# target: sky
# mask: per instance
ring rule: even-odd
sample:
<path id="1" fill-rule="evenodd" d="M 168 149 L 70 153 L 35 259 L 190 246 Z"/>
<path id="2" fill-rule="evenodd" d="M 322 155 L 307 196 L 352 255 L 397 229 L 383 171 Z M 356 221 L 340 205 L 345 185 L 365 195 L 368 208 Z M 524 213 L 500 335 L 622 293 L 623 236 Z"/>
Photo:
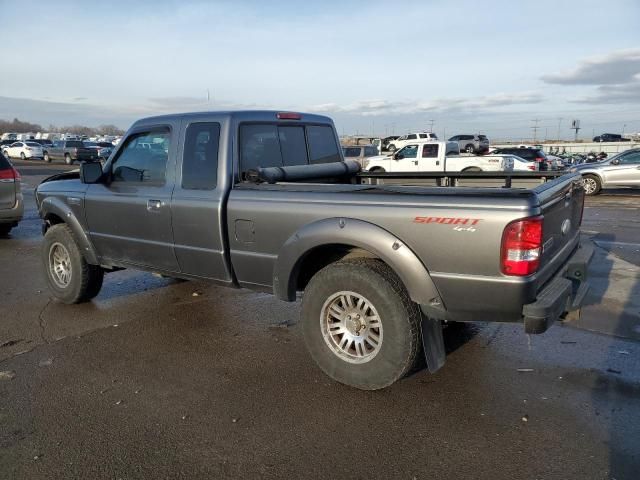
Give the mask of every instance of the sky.
<path id="1" fill-rule="evenodd" d="M 183 1 L 0 0 L 0 43 L 2 50 L 0 89 L 0 120 L 13 118 L 48 125 L 84 124 L 90 126 L 112 123 L 126 129 L 137 118 L 171 112 L 261 108 L 322 113 L 333 117 L 340 133 L 386 135 L 432 129 L 442 137 L 463 133 L 483 133 L 494 139 L 532 138 L 535 125 L 537 139 L 573 138 L 571 120 L 581 120 L 580 138 L 602 133 L 640 132 L 640 4 L 637 0 L 583 1 L 452 1 L 287 1 Z"/>

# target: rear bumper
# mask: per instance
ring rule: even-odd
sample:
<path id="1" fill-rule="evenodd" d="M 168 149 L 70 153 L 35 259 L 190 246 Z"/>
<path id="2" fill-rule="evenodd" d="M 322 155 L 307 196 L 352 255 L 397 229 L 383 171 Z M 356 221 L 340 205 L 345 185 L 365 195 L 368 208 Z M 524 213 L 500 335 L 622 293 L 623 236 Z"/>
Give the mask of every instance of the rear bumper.
<path id="1" fill-rule="evenodd" d="M 23 216 L 24 210 L 24 206 L 22 194 L 17 194 L 16 202 L 12 208 L 8 209 L 0 209 L 0 224 L 5 225 L 10 224 L 8 225 L 16 226 L 21 220 Z"/>
<path id="2" fill-rule="evenodd" d="M 590 286 L 587 281 L 587 270 L 595 249 L 590 243 L 579 247 L 564 266 L 547 284 L 538 294 L 535 302 L 524 305 L 522 313 L 526 333 L 543 333 L 557 320 L 569 311 L 579 311 Z"/>

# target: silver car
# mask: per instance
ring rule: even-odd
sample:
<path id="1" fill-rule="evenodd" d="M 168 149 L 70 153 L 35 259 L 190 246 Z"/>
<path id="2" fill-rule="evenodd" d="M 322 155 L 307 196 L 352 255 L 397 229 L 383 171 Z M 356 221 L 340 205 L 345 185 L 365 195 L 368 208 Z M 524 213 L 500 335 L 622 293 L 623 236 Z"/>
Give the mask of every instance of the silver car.
<path id="1" fill-rule="evenodd" d="M 582 174 L 586 195 L 597 195 L 603 188 L 622 187 L 636 187 L 640 186 L 640 148 L 627 150 L 612 157 L 596 163 L 584 164 L 571 168 L 571 172 L 578 172 Z"/>
<path id="2" fill-rule="evenodd" d="M 379 156 L 378 148 L 374 145 L 351 145 L 347 146 L 342 146 L 343 154 L 344 158 L 358 161 L 363 169 L 367 166 L 369 158 Z"/>
<path id="3" fill-rule="evenodd" d="M 6 236 L 13 227 L 17 226 L 18 222 L 22 219 L 24 206 L 19 174 L 4 155 L 0 154 L 0 237 Z"/>

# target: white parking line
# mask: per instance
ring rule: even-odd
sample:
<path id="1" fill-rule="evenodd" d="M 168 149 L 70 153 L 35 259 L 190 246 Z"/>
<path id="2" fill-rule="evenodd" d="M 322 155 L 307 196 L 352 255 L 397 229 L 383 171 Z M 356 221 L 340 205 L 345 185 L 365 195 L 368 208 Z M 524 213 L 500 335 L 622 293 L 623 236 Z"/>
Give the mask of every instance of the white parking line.
<path id="1" fill-rule="evenodd" d="M 599 246 L 611 246 L 632 247 L 640 247 L 640 243 L 626 242 L 622 242 L 603 240 L 594 240 L 595 243 Z"/>

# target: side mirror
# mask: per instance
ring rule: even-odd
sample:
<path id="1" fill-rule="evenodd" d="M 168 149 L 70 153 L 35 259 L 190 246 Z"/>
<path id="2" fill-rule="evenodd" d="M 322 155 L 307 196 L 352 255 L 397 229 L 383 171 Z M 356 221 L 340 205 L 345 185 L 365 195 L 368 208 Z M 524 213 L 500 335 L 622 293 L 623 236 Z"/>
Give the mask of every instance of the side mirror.
<path id="1" fill-rule="evenodd" d="M 620 163 L 619 159 L 613 159 L 611 162 L 612 165 L 618 165 Z"/>
<path id="2" fill-rule="evenodd" d="M 102 177 L 103 173 L 102 166 L 99 162 L 83 162 L 80 166 L 80 179 L 82 183 L 87 184 L 93 184 L 98 183 Z"/>
<path id="3" fill-rule="evenodd" d="M 393 158 L 396 160 L 399 160 L 404 158 L 404 155 L 399 153 L 395 154 Z"/>

